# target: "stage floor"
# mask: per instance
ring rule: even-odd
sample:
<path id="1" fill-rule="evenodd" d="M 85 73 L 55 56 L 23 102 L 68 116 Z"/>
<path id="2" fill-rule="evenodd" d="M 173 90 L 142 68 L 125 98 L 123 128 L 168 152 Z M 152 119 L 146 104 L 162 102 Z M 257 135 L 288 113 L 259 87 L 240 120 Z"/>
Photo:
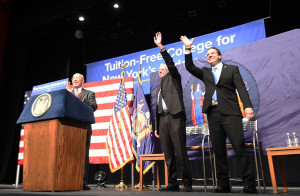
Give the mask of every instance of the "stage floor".
<path id="1" fill-rule="evenodd" d="M 164 196 L 187 195 L 208 195 L 206 196 L 215 195 L 228 195 L 227 193 L 221 194 L 212 193 L 213 187 L 209 185 L 207 192 L 204 192 L 203 186 L 193 186 L 194 192 L 190 193 L 185 193 L 181 191 L 179 192 L 158 192 L 157 188 L 153 188 L 151 184 L 148 188 L 141 191 L 130 187 L 126 189 L 114 188 L 114 185 L 109 185 L 105 188 L 98 188 L 96 184 L 90 184 L 91 190 L 85 191 L 75 191 L 53 192 L 46 192 L 26 191 L 22 191 L 22 184 L 17 188 L 13 185 L 6 185 L 2 184 L 0 187 L 0 195 L 19 196 L 27 196 L 31 195 L 35 196 L 42 195 L 40 196 L 50 195 L 54 196 L 73 195 L 88 195 L 92 196 L 101 195 L 116 196 L 135 195 L 148 196 L 159 195 Z M 300 195 L 300 187 L 288 187 L 288 193 L 284 193 L 281 187 L 278 188 L 279 193 L 277 195 Z M 233 194 L 238 196 L 239 195 L 245 195 L 240 193 L 239 193 L 242 187 L 240 186 L 233 186 Z M 275 195 L 273 192 L 272 187 L 267 187 L 266 193 L 256 194 L 251 195 Z"/>

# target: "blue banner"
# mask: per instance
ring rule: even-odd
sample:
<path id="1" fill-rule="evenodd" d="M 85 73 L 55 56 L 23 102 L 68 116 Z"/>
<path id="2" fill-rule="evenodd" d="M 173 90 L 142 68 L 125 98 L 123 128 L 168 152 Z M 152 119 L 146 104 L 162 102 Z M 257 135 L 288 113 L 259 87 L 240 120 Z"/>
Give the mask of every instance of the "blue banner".
<path id="1" fill-rule="evenodd" d="M 110 59 L 87 64 L 87 70 L 86 74 L 87 82 L 92 82 L 120 78 L 122 70 L 119 67 L 121 63 L 125 63 L 129 66 L 125 70 L 125 77 L 133 77 L 135 82 L 134 89 L 136 89 L 139 70 L 139 65 L 142 64 L 142 69 L 143 87 L 145 94 L 150 94 L 150 74 L 157 71 L 160 65 L 165 63 L 158 48 L 154 48 L 152 49 L 146 50 Z M 263 19 L 256 21 L 209 34 L 197 37 L 194 38 L 194 45 L 192 49 L 195 59 L 204 57 L 209 47 L 214 46 L 218 48 L 222 51 L 237 47 L 249 43 L 266 38 L 265 32 L 264 21 Z M 184 63 L 184 57 L 185 47 L 183 43 L 180 41 L 172 44 L 165 45 L 165 47 L 173 58 L 176 65 Z"/>
<path id="2" fill-rule="evenodd" d="M 55 91 L 63 89 L 66 89 L 68 82 L 68 78 L 67 78 L 65 79 L 64 79 L 48 83 L 39 85 L 33 87 L 31 96 L 38 95 L 43 93 Z"/>

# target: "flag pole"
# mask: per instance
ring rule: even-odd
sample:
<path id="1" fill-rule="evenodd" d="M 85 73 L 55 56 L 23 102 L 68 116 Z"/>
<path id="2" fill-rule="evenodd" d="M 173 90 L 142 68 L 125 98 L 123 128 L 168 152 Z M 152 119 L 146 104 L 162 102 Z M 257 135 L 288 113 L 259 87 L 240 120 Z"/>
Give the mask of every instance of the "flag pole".
<path id="1" fill-rule="evenodd" d="M 121 94 L 121 103 L 120 101 L 121 106 L 120 113 L 122 113 L 122 111 L 123 103 L 122 105 L 123 99 L 123 92 L 125 89 L 123 88 L 124 84 L 124 78 L 125 72 L 125 68 L 129 66 L 125 63 L 124 65 L 123 61 L 120 65 L 121 70 L 122 68 L 121 78 L 122 82 L 121 87 L 122 85 Z M 128 187 L 125 183 L 124 185 L 123 176 L 123 166 L 121 169 L 121 176 L 120 183 L 114 187 L 117 188 L 128 188 L 129 186 Z M 119 125 L 119 129 L 122 129 L 122 123 L 120 120 Z"/>
<path id="2" fill-rule="evenodd" d="M 139 68 L 138 81 L 138 85 L 141 85 L 142 87 L 142 82 L 141 75 L 142 71 L 141 70 L 141 65 L 140 63 Z M 138 96 L 138 87 L 137 89 L 136 92 L 137 90 L 136 97 L 137 95 L 136 100 L 137 100 L 136 103 L 137 113 L 135 121 L 136 119 L 137 121 L 139 111 L 138 110 L 139 99 Z M 133 187 L 136 189 L 140 189 L 140 182 Z M 148 188 L 148 186 L 143 184 L 143 189 Z M 137 125 L 137 123 L 135 123 L 136 128 L 134 129 L 137 130 L 139 131 Z"/>
<path id="3" fill-rule="evenodd" d="M 135 130 L 137 130 L 137 123 L 136 123 L 138 115 L 138 86 L 140 81 L 141 65 L 140 63 L 139 67 L 138 82 L 138 84 L 136 90 L 136 101 L 137 99 L 136 103 L 136 107 L 137 111 L 136 115 L 137 114 L 134 120 L 135 122 Z M 140 183 L 139 183 L 136 185 L 134 185 L 134 180 L 132 177 L 132 181 L 133 187 L 134 189 L 138 189 L 140 187 Z M 136 164 L 137 166 L 137 163 Z"/>

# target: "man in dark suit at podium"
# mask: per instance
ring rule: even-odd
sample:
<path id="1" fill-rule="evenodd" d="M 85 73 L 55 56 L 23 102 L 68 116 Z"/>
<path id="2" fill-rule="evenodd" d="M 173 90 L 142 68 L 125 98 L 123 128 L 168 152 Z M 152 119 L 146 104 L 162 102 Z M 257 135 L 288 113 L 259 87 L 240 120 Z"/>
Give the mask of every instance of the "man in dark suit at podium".
<path id="1" fill-rule="evenodd" d="M 83 75 L 79 73 L 75 73 L 72 78 L 72 82 L 73 88 L 70 88 L 70 85 L 68 85 L 67 90 L 71 92 L 73 94 L 78 98 L 91 107 L 95 112 L 97 108 L 98 107 L 96 101 L 95 97 L 95 93 L 86 89 L 82 88 L 82 86 L 84 82 L 84 77 Z M 90 143 L 92 132 L 91 126 L 90 124 L 87 128 L 86 148 L 85 159 L 84 173 L 83 184 L 83 190 L 90 190 L 90 187 L 88 186 L 88 182 L 89 162 L 89 151 Z"/>
<path id="2" fill-rule="evenodd" d="M 256 193 L 255 181 L 252 172 L 252 165 L 245 145 L 242 121 L 243 116 L 241 112 L 236 91 L 237 90 L 245 108 L 245 117 L 251 120 L 254 116 L 253 107 L 249 95 L 239 71 L 238 67 L 233 65 L 229 65 L 221 62 L 221 53 L 216 47 L 210 47 L 207 52 L 206 56 L 208 63 L 212 66 L 209 68 L 207 67 L 199 68 L 194 65 L 191 52 L 192 50 L 193 39 L 189 40 L 186 36 L 181 36 L 181 41 L 186 45 L 185 62 L 186 69 L 193 75 L 204 82 L 206 88 L 203 106 L 203 113 L 207 113 L 210 135 L 216 160 L 216 164 L 218 185 L 214 192 L 226 193 L 231 192 L 230 188 L 226 147 L 226 138 L 228 137 L 233 146 L 242 170 L 244 187 L 241 192 L 248 193 Z"/>
<path id="3" fill-rule="evenodd" d="M 160 138 L 160 141 L 163 147 L 166 163 L 168 168 L 169 184 L 166 188 L 160 188 L 160 191 L 179 191 L 179 186 L 176 175 L 176 162 L 175 151 L 176 153 L 178 162 L 180 163 L 183 173 L 184 192 L 192 192 L 192 177 L 188 158 L 186 148 L 186 120 L 185 109 L 183 101 L 183 95 L 181 83 L 181 77 L 174 63 L 172 58 L 163 46 L 161 42 L 162 41 L 162 37 L 159 31 L 154 38 L 154 42 L 159 48 L 166 64 L 159 67 L 160 86 L 158 88 L 156 94 L 156 111 L 155 132 L 155 136 Z"/>

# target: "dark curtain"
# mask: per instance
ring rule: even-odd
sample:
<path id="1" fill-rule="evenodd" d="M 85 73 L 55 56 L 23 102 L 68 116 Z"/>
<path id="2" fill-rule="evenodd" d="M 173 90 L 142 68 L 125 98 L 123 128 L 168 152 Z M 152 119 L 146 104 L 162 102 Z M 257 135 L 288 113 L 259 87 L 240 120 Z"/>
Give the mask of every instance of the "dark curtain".
<path id="1" fill-rule="evenodd" d="M 25 92 L 24 85 L 24 78 L 26 75 L 26 69 L 28 49 L 28 39 L 20 35 L 10 35 L 10 27 L 9 29 L 10 20 L 9 15 L 11 2 L 8 0 L 0 0 L 0 52 L 0 64 L 1 68 L 0 87 L 0 106 L 1 110 L 0 138 L 0 183 L 7 183 L 11 184 L 15 182 L 17 162 L 17 158 L 21 126 L 16 124 L 17 119 L 21 112 L 23 107 L 24 93 Z M 5 56 L 4 53 L 4 47 L 5 49 Z"/>
<path id="2" fill-rule="evenodd" d="M 0 0 L 0 29 L 1 27 L 0 34 L 0 78 L 2 74 L 2 66 L 4 54 L 4 52 L 6 40 L 7 29 L 9 16 L 11 1 L 12 0 Z"/>

